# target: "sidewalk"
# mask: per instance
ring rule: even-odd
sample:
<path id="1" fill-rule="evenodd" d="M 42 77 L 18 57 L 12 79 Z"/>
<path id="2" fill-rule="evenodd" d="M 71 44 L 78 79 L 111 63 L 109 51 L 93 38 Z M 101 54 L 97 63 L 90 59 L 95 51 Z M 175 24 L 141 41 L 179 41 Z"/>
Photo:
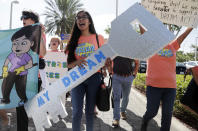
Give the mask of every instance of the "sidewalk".
<path id="1" fill-rule="evenodd" d="M 128 119 L 126 120 L 120 120 L 120 127 L 118 128 L 112 128 L 112 125 L 111 127 L 113 116 L 112 109 L 108 112 L 99 112 L 98 110 L 99 113 L 95 119 L 94 126 L 94 131 L 140 131 L 141 120 L 146 108 L 146 100 L 145 96 L 138 92 L 136 89 L 132 88 L 130 95 L 129 105 L 128 106 L 127 111 L 127 115 Z M 57 124 L 53 124 L 53 126 L 49 129 L 44 130 L 47 131 L 72 131 L 72 115 L 71 111 L 72 111 L 71 107 L 71 103 L 70 99 L 69 99 L 66 104 L 66 110 L 68 114 L 68 115 L 64 120 L 66 121 L 66 125 L 61 121 L 60 120 Z M 173 117 L 172 121 L 171 130 L 172 131 L 196 131 L 186 127 L 186 126 L 175 118 Z M 160 129 L 161 109 L 160 109 L 157 116 L 150 122 L 148 127 L 148 131 L 159 131 Z M 16 131 L 16 113 L 14 109 L 10 110 L 10 112 L 12 112 L 11 122 L 13 126 L 10 131 Z M 85 121 L 85 117 L 83 113 L 82 124 L 81 129 L 84 131 L 86 130 Z M 30 120 L 29 129 L 29 131 L 36 131 L 32 120 Z"/>

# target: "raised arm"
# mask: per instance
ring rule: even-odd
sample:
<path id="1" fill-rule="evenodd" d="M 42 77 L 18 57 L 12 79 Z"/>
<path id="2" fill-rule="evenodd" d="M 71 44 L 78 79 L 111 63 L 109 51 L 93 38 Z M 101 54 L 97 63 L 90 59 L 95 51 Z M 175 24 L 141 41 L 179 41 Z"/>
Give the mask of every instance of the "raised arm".
<path id="1" fill-rule="evenodd" d="M 177 39 L 178 44 L 179 44 L 180 46 L 183 41 L 188 35 L 192 30 L 194 28 L 189 27 L 191 28 L 187 28 L 185 32 L 180 35 Z"/>
<path id="2" fill-rule="evenodd" d="M 45 32 L 44 34 L 45 29 L 44 25 L 41 24 L 41 31 L 42 29 L 41 34 L 40 47 L 40 51 L 39 55 L 41 56 L 45 56 L 46 52 L 46 37 Z"/>
<path id="3" fill-rule="evenodd" d="M 138 72 L 139 66 L 139 60 L 135 60 L 135 65 L 133 73 L 134 76 L 136 76 Z"/>
<path id="4" fill-rule="evenodd" d="M 145 31 L 145 30 L 139 23 L 140 32 L 142 35 Z"/>

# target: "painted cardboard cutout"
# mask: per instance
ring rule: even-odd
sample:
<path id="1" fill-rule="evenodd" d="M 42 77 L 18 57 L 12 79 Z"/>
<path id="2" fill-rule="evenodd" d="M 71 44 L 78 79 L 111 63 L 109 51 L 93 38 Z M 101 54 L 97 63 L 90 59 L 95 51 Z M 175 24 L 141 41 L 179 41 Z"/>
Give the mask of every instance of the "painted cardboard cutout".
<path id="1" fill-rule="evenodd" d="M 58 122 L 59 120 L 58 116 L 61 116 L 63 118 L 67 116 L 66 111 L 60 97 L 62 94 L 67 92 L 74 88 L 82 82 L 88 78 L 103 66 L 105 61 L 107 57 L 114 58 L 119 55 L 131 58 L 142 59 L 146 59 L 153 55 L 167 44 L 174 39 L 174 35 L 169 32 L 163 25 L 160 21 L 148 12 L 140 5 L 136 3 L 120 16 L 112 22 L 112 28 L 109 41 L 104 45 L 88 57 L 87 56 L 86 60 L 88 64 L 84 69 L 76 67 L 69 71 L 64 77 L 59 80 L 55 82 L 50 86 L 46 87 L 46 90 L 42 91 L 26 104 L 25 107 L 27 113 L 29 117 L 32 117 L 37 131 L 44 131 L 44 128 L 48 128 L 51 126 L 50 117 L 54 123 Z M 152 31 L 147 34 L 139 39 L 136 33 L 131 27 L 130 23 L 135 19 L 136 13 L 141 16 L 137 18 L 143 17 L 139 20 L 143 21 L 145 27 Z M 157 40 L 155 40 L 147 37 L 153 37 Z M 142 42 L 145 44 L 138 44 Z"/>
<path id="2" fill-rule="evenodd" d="M 108 42 L 115 52 L 122 56 L 130 58 L 139 59 L 144 60 L 148 58 L 164 46 L 161 45 L 166 45 L 170 41 L 174 39 L 174 37 L 171 32 L 166 29 L 165 28 L 162 22 L 161 22 L 155 17 L 150 13 L 146 11 L 143 7 L 137 4 L 127 10 L 111 23 L 111 33 Z M 132 25 L 131 25 L 134 21 L 138 21 L 146 30 L 146 32 L 145 33 L 141 35 L 134 30 L 132 29 Z M 121 48 L 121 46 L 126 44 L 122 42 L 130 43 L 125 48 Z"/>
<path id="3" fill-rule="evenodd" d="M 37 93 L 35 89 L 38 88 L 35 84 L 37 85 L 37 78 L 33 72 L 31 71 L 37 71 L 37 75 L 38 73 L 38 69 L 31 69 L 35 66 L 38 65 L 38 48 L 40 41 L 40 33 L 41 33 L 39 25 L 33 25 L 35 26 L 30 25 L 32 26 L 27 26 L 19 29 L 6 31 L 1 31 L 1 35 L 2 35 L 6 32 L 13 33 L 13 35 L 1 39 L 6 39 L 8 38 L 12 40 L 6 41 L 10 43 L 1 43 L 6 46 L 5 50 L 3 47 L 2 49 L 6 51 L 8 46 L 8 52 L 4 54 L 1 60 L 4 63 L 0 64 L 2 65 L 2 74 L 0 82 L 1 88 L 1 93 L 0 108 L 9 108 L 18 106 L 22 106 L 27 100 L 31 98 Z M 31 78 L 32 80 L 28 77 L 33 75 L 35 76 Z M 33 82 L 34 86 L 29 83 Z M 31 85 L 33 87 L 28 87 Z M 33 88 L 33 92 L 31 91 Z"/>

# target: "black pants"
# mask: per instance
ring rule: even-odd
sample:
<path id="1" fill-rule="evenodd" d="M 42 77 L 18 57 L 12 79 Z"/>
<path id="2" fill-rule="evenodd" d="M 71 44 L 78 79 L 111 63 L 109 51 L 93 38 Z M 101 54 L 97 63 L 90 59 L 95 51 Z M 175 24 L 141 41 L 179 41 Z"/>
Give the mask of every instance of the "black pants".
<path id="1" fill-rule="evenodd" d="M 16 107 L 17 121 L 17 131 L 28 131 L 28 120 L 29 122 L 28 117 L 24 108 L 24 106 L 19 106 L 21 107 Z"/>
<path id="2" fill-rule="evenodd" d="M 22 107 L 16 107 L 17 117 L 17 131 L 28 131 L 28 122 L 29 120 L 26 112 L 24 108 L 24 106 L 20 106 Z M 41 84 L 42 82 L 40 78 L 38 81 L 38 93 L 41 87 Z"/>
<path id="3" fill-rule="evenodd" d="M 15 85 L 16 91 L 18 95 L 21 100 L 27 100 L 26 91 L 26 85 L 27 79 L 27 75 L 16 75 L 16 73 L 14 72 L 8 72 L 8 76 L 7 77 L 3 79 L 2 87 L 2 91 L 3 99 L 7 102 L 9 103 L 10 101 L 10 95 L 11 91 L 14 86 L 15 83 Z"/>
<path id="4" fill-rule="evenodd" d="M 28 117 L 24 108 L 24 106 L 20 106 L 22 107 L 16 107 L 17 117 L 17 131 L 28 131 Z M 39 57 L 39 69 L 44 69 L 45 67 L 45 63 L 44 59 L 40 59 Z M 42 82 L 40 78 L 38 81 L 38 93 L 40 90 Z"/>

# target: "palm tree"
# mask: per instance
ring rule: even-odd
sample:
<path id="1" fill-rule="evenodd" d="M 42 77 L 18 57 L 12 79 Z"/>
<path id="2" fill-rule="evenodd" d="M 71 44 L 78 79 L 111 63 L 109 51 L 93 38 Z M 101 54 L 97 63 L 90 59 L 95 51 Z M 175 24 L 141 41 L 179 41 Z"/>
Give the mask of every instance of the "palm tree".
<path id="1" fill-rule="evenodd" d="M 82 9 L 83 4 L 80 3 L 80 0 L 45 0 L 48 6 L 44 8 L 46 8 L 46 10 L 44 14 L 46 16 L 45 25 L 46 29 L 46 33 L 53 34 L 55 34 L 59 36 L 62 34 L 66 34 L 71 32 L 72 26 L 75 19 L 76 12 Z"/>
<path id="2" fill-rule="evenodd" d="M 108 34 L 109 36 L 111 29 L 112 28 L 108 25 L 106 29 L 104 30 L 106 34 Z"/>

